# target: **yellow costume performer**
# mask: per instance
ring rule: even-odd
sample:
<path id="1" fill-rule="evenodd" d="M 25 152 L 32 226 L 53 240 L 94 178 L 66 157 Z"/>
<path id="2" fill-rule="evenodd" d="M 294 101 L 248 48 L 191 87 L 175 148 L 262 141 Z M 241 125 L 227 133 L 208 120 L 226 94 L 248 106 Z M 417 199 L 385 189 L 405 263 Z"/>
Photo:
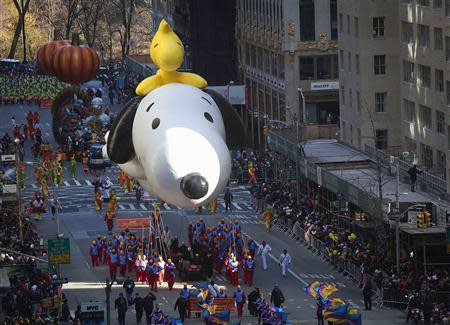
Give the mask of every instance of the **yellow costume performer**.
<path id="1" fill-rule="evenodd" d="M 103 199 L 102 196 L 101 191 L 98 189 L 95 194 L 95 201 L 96 211 L 100 211 L 102 208 Z"/>
<path id="2" fill-rule="evenodd" d="M 268 206 L 266 210 L 262 213 L 261 217 L 265 220 L 267 232 L 268 231 L 269 233 L 272 227 L 273 221 L 273 216 L 272 207 L 270 206 Z"/>
<path id="3" fill-rule="evenodd" d="M 166 84 L 173 83 L 180 83 L 187 84 L 199 88 L 205 88 L 207 85 L 207 81 L 200 76 L 192 73 L 177 72 L 176 70 L 181 66 L 184 56 L 184 47 L 180 39 L 173 31 L 169 25 L 165 20 L 162 20 L 159 26 L 158 30 L 153 39 L 150 46 L 150 56 L 153 62 L 160 68 L 155 75 L 145 79 L 136 87 L 136 94 L 140 96 L 144 96 L 155 89 Z"/>

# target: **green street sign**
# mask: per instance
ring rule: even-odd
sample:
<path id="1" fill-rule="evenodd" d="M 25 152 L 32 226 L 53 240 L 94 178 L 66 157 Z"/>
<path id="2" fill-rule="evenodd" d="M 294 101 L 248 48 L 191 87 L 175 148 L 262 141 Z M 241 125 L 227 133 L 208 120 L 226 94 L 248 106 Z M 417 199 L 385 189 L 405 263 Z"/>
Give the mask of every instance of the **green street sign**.
<path id="1" fill-rule="evenodd" d="M 61 239 L 48 239 L 48 264 L 70 264 L 70 240 L 67 238 L 63 238 Z"/>

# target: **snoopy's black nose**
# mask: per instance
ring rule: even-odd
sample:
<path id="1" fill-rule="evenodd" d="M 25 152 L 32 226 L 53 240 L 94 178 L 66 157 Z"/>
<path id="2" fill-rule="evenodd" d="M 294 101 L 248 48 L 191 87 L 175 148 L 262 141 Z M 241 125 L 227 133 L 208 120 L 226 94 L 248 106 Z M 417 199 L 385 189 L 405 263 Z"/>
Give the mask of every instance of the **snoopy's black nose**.
<path id="1" fill-rule="evenodd" d="M 181 189 L 186 196 L 191 199 L 199 199 L 203 197 L 207 194 L 208 190 L 208 182 L 204 177 L 197 173 L 190 173 L 182 178 L 180 185 Z"/>

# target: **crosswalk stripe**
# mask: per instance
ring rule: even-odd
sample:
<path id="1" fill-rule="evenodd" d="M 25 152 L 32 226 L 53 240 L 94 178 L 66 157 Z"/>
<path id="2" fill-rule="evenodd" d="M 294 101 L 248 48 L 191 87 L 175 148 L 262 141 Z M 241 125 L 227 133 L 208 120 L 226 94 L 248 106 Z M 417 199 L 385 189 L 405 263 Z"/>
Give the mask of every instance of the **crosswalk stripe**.
<path id="1" fill-rule="evenodd" d="M 224 208 L 225 208 L 225 204 L 222 200 L 222 202 L 220 202 L 220 205 Z"/>
<path id="2" fill-rule="evenodd" d="M 119 209 L 124 210 L 126 210 L 126 208 L 121 204 L 117 205 L 119 206 Z"/>
<path id="3" fill-rule="evenodd" d="M 71 186 L 68 181 L 63 181 L 66 186 L 70 187 Z"/>
<path id="4" fill-rule="evenodd" d="M 164 206 L 165 209 L 167 210 L 171 210 L 171 207 L 166 203 Z"/>
<path id="5" fill-rule="evenodd" d="M 146 210 L 146 208 L 144 204 L 142 202 L 140 205 L 141 209 Z"/>
<path id="6" fill-rule="evenodd" d="M 129 203 L 130 209 L 132 210 L 136 210 L 135 206 L 133 205 L 135 204 Z"/>
<path id="7" fill-rule="evenodd" d="M 39 187 L 35 184 L 33 183 L 31 184 L 32 188 L 36 189 Z"/>
<path id="8" fill-rule="evenodd" d="M 93 186 L 91 182 L 89 180 L 85 180 L 86 184 L 90 186 Z"/>
<path id="9" fill-rule="evenodd" d="M 236 209 L 241 210 L 243 209 L 237 204 L 238 203 L 232 202 L 232 204 L 235 208 L 236 206 Z"/>
<path id="10" fill-rule="evenodd" d="M 77 186 L 81 186 L 81 184 L 78 180 L 74 179 L 74 181 Z"/>

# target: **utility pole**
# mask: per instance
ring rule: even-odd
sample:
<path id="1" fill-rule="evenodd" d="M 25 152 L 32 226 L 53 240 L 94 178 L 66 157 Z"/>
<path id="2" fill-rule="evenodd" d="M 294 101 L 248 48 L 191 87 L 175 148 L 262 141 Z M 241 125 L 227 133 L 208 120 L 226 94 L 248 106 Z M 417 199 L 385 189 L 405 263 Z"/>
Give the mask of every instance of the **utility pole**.
<path id="1" fill-rule="evenodd" d="M 15 149 L 16 171 L 16 186 L 18 198 L 18 206 L 19 216 L 18 214 L 19 222 L 19 238 L 22 246 L 24 244 L 23 229 L 23 212 L 22 195 L 22 191 L 19 179 L 20 157 L 19 150 L 19 146 L 20 140 L 16 138 L 14 141 L 15 145 Z"/>
<path id="2" fill-rule="evenodd" d="M 396 210 L 397 214 L 396 221 L 396 234 L 395 232 L 396 240 L 396 268 L 397 274 L 400 274 L 400 224 L 399 226 L 400 220 L 399 190 L 400 180 L 399 162 L 399 158 L 397 157 L 395 158 L 396 174 Z"/>
<path id="3" fill-rule="evenodd" d="M 110 281 L 109 279 L 106 279 L 106 285 L 105 289 L 106 295 L 106 323 L 107 325 L 111 325 L 111 319 L 110 302 L 111 288 L 114 282 L 114 280 Z"/>

